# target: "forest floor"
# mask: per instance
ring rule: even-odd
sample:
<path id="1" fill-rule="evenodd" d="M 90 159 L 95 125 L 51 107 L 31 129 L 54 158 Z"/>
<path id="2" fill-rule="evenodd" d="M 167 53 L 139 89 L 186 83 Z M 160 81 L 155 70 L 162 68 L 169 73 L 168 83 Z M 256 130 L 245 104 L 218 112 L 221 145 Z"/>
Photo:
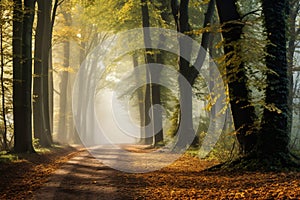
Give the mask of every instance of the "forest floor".
<path id="1" fill-rule="evenodd" d="M 204 171 L 217 163 L 213 161 L 201 160 L 188 154 L 185 154 L 172 164 L 157 171 L 143 174 L 132 174 L 118 171 L 110 168 L 102 164 L 85 150 L 80 150 L 72 148 L 55 149 L 52 153 L 25 158 L 15 162 L 0 164 L 0 199 L 99 199 L 103 200 L 108 199 L 207 199 L 300 199 L 300 172 L 228 172 L 216 171 L 218 172 Z"/>
<path id="2" fill-rule="evenodd" d="M 37 190 L 43 186 L 51 175 L 58 169 L 63 165 L 70 159 L 80 153 L 82 149 L 76 147 L 66 146 L 61 146 L 48 149 L 41 153 L 41 152 L 34 154 L 21 154 L 15 155 L 13 154 L 7 155 L 11 157 L 6 160 L 2 158 L 0 160 L 0 199 L 29 199 L 33 197 L 33 192 Z M 12 157 L 13 161 L 9 161 Z"/>

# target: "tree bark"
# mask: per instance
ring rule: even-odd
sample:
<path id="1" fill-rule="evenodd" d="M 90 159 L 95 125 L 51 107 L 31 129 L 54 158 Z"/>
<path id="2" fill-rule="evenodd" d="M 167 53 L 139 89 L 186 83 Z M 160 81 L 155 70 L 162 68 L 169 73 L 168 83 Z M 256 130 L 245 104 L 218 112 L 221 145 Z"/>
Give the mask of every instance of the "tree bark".
<path id="1" fill-rule="evenodd" d="M 43 37 L 44 15 L 42 12 L 43 10 L 40 2 L 38 0 L 38 5 L 37 20 L 37 24 L 35 38 L 34 64 L 34 68 L 33 89 L 33 99 L 34 97 L 33 106 L 33 115 L 34 137 L 38 139 L 42 142 L 42 137 L 44 128 L 43 125 L 43 121 L 42 104 L 43 104 L 42 99 L 43 98 L 42 93 L 42 65 Z"/>
<path id="2" fill-rule="evenodd" d="M 14 90 L 14 98 L 13 96 L 14 104 L 14 111 L 15 133 L 14 137 L 15 139 L 14 147 L 14 151 L 19 153 L 24 152 L 35 152 L 32 143 L 32 112 L 31 108 L 32 98 L 32 91 L 31 93 L 32 85 L 32 33 L 34 16 L 35 0 L 28 0 L 24 2 L 24 15 L 22 19 L 23 27 L 14 27 L 22 33 L 21 37 L 21 50 L 19 49 L 20 47 L 16 45 L 15 47 L 17 51 L 16 53 L 22 52 L 22 59 L 23 63 L 14 67 L 20 67 L 18 69 L 14 68 L 14 77 L 14 81 L 20 81 L 20 84 L 15 85 Z M 22 4 L 21 5 L 21 1 L 16 1 L 15 8 L 13 9 L 20 9 Z M 16 16 L 20 17 L 20 11 L 15 11 Z M 19 96 L 21 102 L 17 99 L 15 99 Z"/>
<path id="3" fill-rule="evenodd" d="M 36 31 L 35 44 L 35 63 L 34 68 L 35 72 L 34 85 L 34 93 L 35 99 L 34 104 L 34 133 L 35 137 L 39 139 L 41 146 L 46 147 L 51 146 L 52 142 L 52 138 L 50 124 L 49 101 L 49 94 L 48 81 L 49 67 L 50 41 L 50 30 L 51 1 L 38 0 L 38 19 Z"/>
<path id="4" fill-rule="evenodd" d="M 192 77 L 191 83 L 193 84 L 198 76 L 201 68 L 202 67 L 205 60 L 206 55 L 210 41 L 210 37 L 211 33 L 209 31 L 205 31 L 202 35 L 201 42 L 201 47 L 198 52 L 197 58 L 193 66 L 197 70 L 193 70 L 192 73 L 194 73 L 190 76 Z M 207 28 L 212 22 L 214 14 L 215 8 L 215 0 L 210 0 L 208 4 L 207 11 L 206 10 L 203 26 L 203 28 Z"/>
<path id="5" fill-rule="evenodd" d="M 254 122 L 256 121 L 256 116 L 254 108 L 250 103 L 249 90 L 247 87 L 247 79 L 244 64 L 243 62 L 231 62 L 226 68 L 226 77 L 229 89 L 229 93 L 231 109 L 235 127 L 237 139 L 240 145 L 240 153 L 244 155 L 249 154 L 253 149 L 256 143 L 257 139 L 257 133 L 254 126 Z M 216 3 L 221 24 L 222 24 L 222 34 L 224 41 L 224 52 L 227 58 L 228 63 L 236 55 L 236 60 L 240 60 L 238 53 L 240 48 L 239 45 L 235 45 L 232 43 L 238 42 L 241 38 L 243 26 L 240 21 L 241 17 L 237 10 L 237 7 L 234 0 L 216 0 Z"/>
<path id="6" fill-rule="evenodd" d="M 182 36 L 178 38 L 179 42 L 179 71 L 182 76 L 178 77 L 180 94 L 180 118 L 179 123 L 178 138 L 179 146 L 183 147 L 187 146 L 185 136 L 186 135 L 194 134 L 195 138 L 191 145 L 198 146 L 199 144 L 199 137 L 197 136 L 195 134 L 195 130 L 193 128 L 192 103 L 192 79 L 191 75 L 195 73 L 191 72 L 194 71 L 194 67 L 190 67 L 189 58 L 191 54 L 191 48 L 192 44 L 187 42 Z M 177 25 L 177 30 L 181 33 L 185 34 L 189 31 L 191 31 L 189 23 L 189 17 L 188 10 L 189 0 L 181 0 L 179 4 L 177 0 L 172 0 L 171 3 L 172 11 L 174 19 Z M 186 86 L 184 84 L 184 78 L 188 81 L 190 85 Z M 184 59 L 182 56 L 183 54 L 187 55 Z"/>
<path id="7" fill-rule="evenodd" d="M 141 134 L 141 140 L 140 138 L 139 143 L 145 143 L 144 138 L 145 140 L 145 128 L 144 130 L 145 122 L 145 117 L 144 112 L 145 110 L 144 105 L 145 107 L 144 99 L 144 95 L 143 97 L 144 92 L 143 91 L 143 87 L 141 87 L 137 89 L 137 95 L 139 110 L 140 120 L 140 124 L 141 130 L 140 128 Z M 138 57 L 137 53 L 135 53 L 132 55 L 132 59 L 134 68 L 136 68 L 138 65 Z M 136 82 L 139 83 L 141 78 L 141 76 L 138 70 L 135 73 Z"/>
<path id="8" fill-rule="evenodd" d="M 60 90 L 60 98 L 59 102 L 60 106 L 59 111 L 59 117 L 58 132 L 59 130 L 58 137 L 59 141 L 63 143 L 67 143 L 67 134 L 68 130 L 67 125 L 68 119 L 67 121 L 68 115 L 67 104 L 68 98 L 67 94 L 69 74 L 68 69 L 70 65 L 70 42 L 68 41 L 64 41 L 63 48 L 64 55 L 64 59 L 63 63 L 64 69 L 61 73 Z M 65 20 L 66 22 L 65 26 L 70 26 L 71 24 L 71 17 L 69 13 L 64 13 Z"/>
<path id="9" fill-rule="evenodd" d="M 52 47 L 53 31 L 56 15 L 59 4 L 58 0 L 54 0 L 54 3 L 52 11 L 50 29 L 50 35 L 49 39 L 50 43 L 49 61 L 49 71 L 48 69 L 49 77 L 48 76 L 49 84 L 49 110 L 50 130 L 51 128 L 50 132 L 53 133 L 53 129 L 54 107 L 53 109 L 54 103 L 54 93 L 53 76 L 53 72 L 52 51 Z"/>
<path id="10" fill-rule="evenodd" d="M 141 0 L 142 20 L 142 25 L 144 29 L 144 42 L 146 47 L 145 51 L 145 61 L 146 65 L 147 65 L 146 70 L 146 80 L 148 84 L 146 85 L 145 98 L 145 112 L 144 110 L 145 118 L 145 127 L 151 123 L 151 117 L 153 121 L 153 113 L 151 109 L 152 104 L 151 93 L 152 95 L 151 72 L 151 68 L 148 64 L 150 63 L 154 63 L 154 59 L 152 55 L 148 53 L 153 49 L 149 48 L 151 45 L 151 41 L 149 29 L 146 28 L 150 27 L 150 24 L 149 13 L 148 9 L 147 0 Z M 146 135 L 141 137 L 145 137 L 144 142 L 146 144 L 151 144 L 155 141 L 153 141 L 154 137 L 154 127 L 150 127 L 148 126 L 145 130 Z"/>
<path id="11" fill-rule="evenodd" d="M 4 46 L 3 42 L 4 44 L 3 38 L 4 40 L 3 31 L 3 26 L 1 23 L 0 28 L 0 51 L 1 59 L 0 57 L 1 63 L 1 90 L 2 94 L 1 98 L 2 102 L 2 108 L 3 126 L 3 142 L 2 142 L 4 150 L 8 150 L 7 135 L 7 128 L 6 111 L 6 106 L 5 99 L 6 95 L 4 81 Z M 0 5 L 0 9 L 3 9 L 1 3 Z"/>
<path id="12" fill-rule="evenodd" d="M 290 83 L 289 100 L 289 104 L 292 114 L 293 112 L 293 99 L 295 94 L 294 91 L 293 71 L 294 65 L 294 53 L 295 55 L 297 36 L 300 34 L 296 31 L 299 30 L 296 26 L 297 22 L 296 23 L 296 19 L 300 10 L 300 2 L 296 0 L 288 2 L 290 3 L 289 26 L 288 49 L 287 55 L 288 65 L 288 72 Z M 292 129 L 292 124 L 294 123 L 290 123 L 290 128 L 289 126 L 290 132 Z"/>
<path id="13" fill-rule="evenodd" d="M 290 136 L 289 125 L 291 122 L 291 111 L 289 105 L 289 85 L 288 66 L 286 54 L 287 52 L 286 43 L 287 39 L 286 35 L 287 19 L 288 13 L 287 15 L 288 0 L 282 0 L 274 1 L 268 0 L 263 0 L 262 3 L 265 25 L 265 29 L 268 40 L 272 43 L 267 45 L 266 49 L 267 53 L 266 60 L 266 67 L 274 72 L 267 74 L 267 83 L 265 103 L 270 106 L 274 106 L 280 110 L 276 110 L 264 109 L 261 130 L 259 135 L 258 152 L 260 156 L 273 157 L 277 155 L 289 153 L 288 145 Z"/>
<path id="14" fill-rule="evenodd" d="M 52 136 L 50 122 L 49 100 L 49 60 L 51 44 L 51 39 L 50 35 L 51 27 L 51 16 L 52 2 L 51 0 L 45 1 L 39 0 L 39 3 L 43 2 L 44 11 L 45 15 L 44 22 L 44 38 L 43 42 L 42 69 L 42 80 L 43 102 L 44 124 L 44 133 L 45 141 L 46 141 L 43 145 L 47 147 L 51 146 L 52 144 Z"/>
<path id="15" fill-rule="evenodd" d="M 164 140 L 163 129 L 163 125 L 162 120 L 163 122 L 162 115 L 162 111 L 160 105 L 161 107 L 161 88 L 159 84 L 156 84 L 160 82 L 161 69 L 159 68 L 154 70 L 152 69 L 151 68 L 152 76 L 151 74 L 152 88 L 152 102 L 153 106 L 157 106 L 157 107 L 153 109 L 153 114 L 154 120 L 153 118 L 154 124 L 154 130 L 159 132 L 155 133 L 154 140 L 154 146 L 160 145 Z M 157 59 L 156 62 L 162 64 L 163 64 L 162 58 L 162 54 L 161 53 L 159 53 L 155 55 Z"/>
<path id="16" fill-rule="evenodd" d="M 22 45 L 23 15 L 22 0 L 14 0 L 13 17 L 13 39 L 12 43 L 13 51 L 13 105 L 14 127 L 14 151 L 19 152 L 26 151 L 26 143 L 24 146 L 23 135 L 23 128 L 25 125 L 23 120 L 23 116 L 22 98 L 23 100 L 22 87 L 23 83 L 22 78 Z"/>
<path id="17" fill-rule="evenodd" d="M 30 152 L 34 151 L 32 144 L 32 36 L 33 24 L 34 18 L 35 0 L 28 0 L 24 2 L 24 11 L 25 11 L 23 24 L 23 39 L 22 43 L 23 43 L 22 49 L 23 65 L 22 77 L 23 83 L 23 104 L 24 118 L 25 126 L 23 130 L 25 136 L 24 138 L 26 142 L 26 151 Z"/>

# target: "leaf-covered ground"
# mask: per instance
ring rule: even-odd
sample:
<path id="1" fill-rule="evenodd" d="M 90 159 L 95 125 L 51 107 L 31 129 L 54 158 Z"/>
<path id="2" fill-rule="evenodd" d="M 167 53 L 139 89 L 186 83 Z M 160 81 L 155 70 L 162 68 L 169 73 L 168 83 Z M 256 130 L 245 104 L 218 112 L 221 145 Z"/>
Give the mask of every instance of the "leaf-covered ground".
<path id="1" fill-rule="evenodd" d="M 201 161 L 197 158 L 185 155 L 176 162 L 170 166 L 159 171 L 147 174 L 133 175 L 127 175 L 129 181 L 126 185 L 130 184 L 134 179 L 138 179 L 143 186 L 141 189 L 140 186 L 132 184 L 135 189 L 135 198 L 138 199 L 300 199 L 300 172 L 294 172 L 277 173 L 273 172 L 264 173 L 256 172 L 214 172 L 202 171 L 213 164 L 213 162 Z"/>
<path id="2" fill-rule="evenodd" d="M 18 157 L 18 160 L 11 162 L 0 162 L 0 199 L 28 199 L 32 198 L 33 192 L 41 187 L 46 182 L 48 177 L 52 174 L 67 161 L 72 157 L 78 154 L 81 151 L 72 147 L 55 147 L 57 148 L 52 148 L 50 152 L 33 154 L 24 154 L 14 155 L 14 157 Z"/>
<path id="3" fill-rule="evenodd" d="M 72 163 L 71 173 L 64 177 L 62 182 L 67 184 L 61 184 L 56 192 L 60 197 L 56 199 L 68 199 L 63 196 L 67 190 L 71 195 L 75 193 L 78 199 L 83 199 L 82 193 L 89 197 L 88 199 L 182 199 L 300 199 L 300 172 L 282 172 L 278 173 L 272 172 L 209 172 L 203 170 L 216 164 L 216 162 L 199 160 L 198 158 L 185 154 L 173 164 L 158 171 L 144 174 L 130 174 L 119 172 L 94 162 L 92 157 L 86 153 L 87 157 L 82 157 L 80 163 Z M 0 199 L 29 199 L 33 198 L 33 193 L 40 189 L 54 171 L 69 159 L 74 159 L 74 155 L 83 155 L 78 153 L 73 149 L 63 149 L 50 154 L 42 155 L 12 163 L 6 164 L 0 164 Z M 89 193 L 92 190 L 107 190 L 101 192 Z M 105 193 L 106 197 L 100 196 Z"/>

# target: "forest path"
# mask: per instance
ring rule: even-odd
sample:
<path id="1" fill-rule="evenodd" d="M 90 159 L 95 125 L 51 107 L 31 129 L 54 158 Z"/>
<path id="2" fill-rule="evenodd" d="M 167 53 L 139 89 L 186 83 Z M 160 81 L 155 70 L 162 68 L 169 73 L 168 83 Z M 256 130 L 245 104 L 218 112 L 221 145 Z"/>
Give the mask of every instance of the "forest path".
<path id="1" fill-rule="evenodd" d="M 114 163 L 121 163 L 128 160 L 127 154 L 115 148 L 101 148 L 96 150 L 98 160 L 85 149 L 67 162 L 49 178 L 49 181 L 39 190 L 35 194 L 34 199 L 41 200 L 51 200 L 85 199 L 92 200 L 97 199 L 102 200 L 153 199 L 155 200 L 168 199 L 300 199 L 300 172 L 263 172 L 255 171 L 251 172 L 241 171 L 220 171 L 212 172 L 204 170 L 218 163 L 215 161 L 202 160 L 197 157 L 188 154 L 184 154 L 174 162 L 167 166 L 155 171 L 147 173 L 127 173 L 115 170 L 106 166 L 113 166 Z M 144 152 L 151 158 L 148 164 L 145 159 L 138 160 L 130 166 L 134 169 L 139 169 L 133 164 L 151 167 L 156 166 L 162 162 L 152 164 L 151 149 L 145 148 L 141 150 L 142 146 L 134 145 L 132 146 L 126 146 L 123 150 L 140 153 L 137 158 Z M 102 164 L 99 160 L 109 164 L 107 165 Z M 128 169 L 125 164 L 125 169 Z"/>
<path id="2" fill-rule="evenodd" d="M 71 159 L 51 176 L 48 182 L 35 194 L 34 199 L 40 200 L 61 199 L 99 199 L 104 200 L 109 199 L 113 200 L 118 199 L 126 199 L 119 188 L 120 182 L 120 177 L 116 175 L 121 173 L 104 165 L 100 161 L 96 159 L 86 150 Z"/>
<path id="3" fill-rule="evenodd" d="M 99 199 L 103 200 L 126 199 L 133 195 L 135 191 L 135 187 L 143 187 L 143 184 L 137 178 L 130 182 L 131 186 L 127 184 L 128 172 L 135 173 L 156 171 L 174 162 L 182 154 L 176 153 L 168 153 L 168 148 L 156 149 L 158 148 L 152 148 L 148 145 L 130 145 L 102 145 L 85 150 L 75 157 L 71 159 L 51 176 L 49 180 L 35 195 L 34 199 L 38 200 L 43 199 Z"/>

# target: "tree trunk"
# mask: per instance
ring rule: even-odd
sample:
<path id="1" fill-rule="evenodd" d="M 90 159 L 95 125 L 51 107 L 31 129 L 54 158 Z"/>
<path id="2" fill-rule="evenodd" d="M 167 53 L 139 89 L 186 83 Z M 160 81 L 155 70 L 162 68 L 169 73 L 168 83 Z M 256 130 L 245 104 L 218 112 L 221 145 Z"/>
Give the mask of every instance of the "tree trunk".
<path id="1" fill-rule="evenodd" d="M 42 142 L 42 137 L 44 129 L 43 125 L 43 121 L 42 104 L 43 104 L 42 99 L 42 66 L 43 36 L 44 17 L 45 17 L 43 13 L 41 12 L 43 11 L 41 3 L 38 0 L 38 5 L 37 20 L 37 24 L 35 38 L 34 64 L 34 68 L 33 89 L 33 99 L 34 97 L 33 106 L 33 119 L 34 137 L 38 139 Z"/>
<path id="2" fill-rule="evenodd" d="M 161 96 L 160 85 L 155 83 L 159 83 L 161 69 L 159 69 L 155 70 L 151 69 L 152 75 L 151 74 L 152 88 L 152 105 L 156 107 L 153 108 L 153 112 L 154 132 L 154 146 L 160 145 L 164 140 L 163 136 L 162 111 L 160 105 L 161 107 Z M 159 55 L 156 56 L 160 56 L 160 53 Z"/>
<path id="3" fill-rule="evenodd" d="M 23 24 L 23 35 L 22 39 L 23 39 L 22 43 L 23 43 L 22 49 L 23 65 L 22 77 L 23 83 L 23 105 L 25 128 L 24 126 L 23 132 L 25 136 L 24 138 L 26 142 L 26 151 L 30 152 L 34 151 L 32 144 L 32 34 L 34 17 L 35 7 L 35 0 L 28 0 L 24 2 L 24 11 L 25 11 Z"/>
<path id="4" fill-rule="evenodd" d="M 51 39 L 50 35 L 51 27 L 51 17 L 52 1 L 50 0 L 47 1 L 39 0 L 39 3 L 43 2 L 42 3 L 45 16 L 44 21 L 44 31 L 43 35 L 44 35 L 43 43 L 42 68 L 42 79 L 43 103 L 44 125 L 44 134 L 45 142 L 41 144 L 46 147 L 47 147 L 51 146 L 52 142 L 52 136 L 50 122 L 49 101 L 49 60 L 51 44 Z"/>
<path id="5" fill-rule="evenodd" d="M 137 95 L 139 110 L 140 120 L 140 124 L 141 130 L 140 128 L 141 134 L 140 132 L 141 137 L 139 141 L 139 143 L 145 143 L 145 128 L 144 130 L 145 123 L 145 119 L 144 110 L 145 112 L 144 105 L 145 107 L 143 92 L 143 87 L 141 87 L 137 89 Z M 135 69 L 138 65 L 138 57 L 137 53 L 134 53 L 132 57 L 133 65 Z M 139 72 L 138 74 L 138 69 L 135 73 L 135 76 L 137 84 L 140 82 L 141 76 Z"/>
<path id="6" fill-rule="evenodd" d="M 236 135 L 240 146 L 240 153 L 244 155 L 250 153 L 253 149 L 256 143 L 257 139 L 257 133 L 254 126 L 253 126 L 256 119 L 256 116 L 254 108 L 250 103 L 249 94 L 249 90 L 247 87 L 247 79 L 243 62 L 231 62 L 231 64 L 226 67 L 226 77 L 229 89 L 230 102 L 232 114 L 236 131 Z M 221 24 L 223 24 L 222 29 L 222 35 L 224 39 L 224 52 L 227 57 L 226 61 L 230 62 L 234 55 L 235 60 L 242 60 L 238 54 L 240 46 L 232 43 L 238 42 L 241 38 L 243 26 L 240 22 L 240 16 L 237 10 L 237 7 L 234 0 L 216 0 L 216 3 Z"/>
<path id="7" fill-rule="evenodd" d="M 178 38 L 179 42 L 179 71 L 182 76 L 178 78 L 179 83 L 180 97 L 180 118 L 179 123 L 178 138 L 179 146 L 184 147 L 189 144 L 186 144 L 186 135 L 195 135 L 194 141 L 192 143 L 193 146 L 199 146 L 199 137 L 197 136 L 195 134 L 195 130 L 193 128 L 192 103 L 192 79 L 191 75 L 193 74 L 194 68 L 190 67 L 189 58 L 187 57 L 191 55 L 191 48 L 192 44 L 188 43 L 184 38 L 180 37 Z M 171 3 L 173 16 L 175 21 L 177 25 L 177 30 L 181 33 L 186 34 L 186 32 L 190 31 L 189 18 L 188 10 L 189 0 L 181 0 L 179 5 L 178 0 L 172 0 Z M 188 87 L 184 83 L 185 78 L 189 83 Z M 187 55 L 184 59 L 182 56 L 183 54 Z"/>
<path id="8" fill-rule="evenodd" d="M 152 92 L 151 75 L 151 68 L 148 64 L 150 63 L 154 63 L 154 60 L 152 56 L 149 52 L 153 49 L 149 48 L 151 45 L 151 41 L 149 29 L 144 29 L 144 41 L 146 48 L 145 57 L 145 61 L 146 65 L 147 65 L 146 70 L 146 80 L 148 84 L 146 85 L 145 98 L 145 112 L 144 110 L 145 118 L 145 127 L 147 127 L 145 130 L 145 141 L 144 139 L 145 144 L 151 144 L 153 143 L 154 127 L 146 126 L 151 123 L 151 117 L 153 121 L 153 113 L 151 109 L 152 103 L 151 96 Z M 150 21 L 149 17 L 148 4 L 147 6 L 148 1 L 146 0 L 141 0 L 142 18 L 142 22 L 143 28 L 147 28 L 150 27 Z"/>
<path id="9" fill-rule="evenodd" d="M 50 132 L 53 133 L 53 129 L 54 107 L 53 109 L 54 103 L 54 92 L 53 77 L 53 73 L 52 50 L 52 46 L 53 30 L 56 16 L 57 10 L 59 4 L 58 0 L 54 0 L 54 2 L 51 19 L 50 30 L 50 35 L 49 39 L 50 43 L 49 61 L 49 69 L 48 71 L 49 75 L 48 79 L 49 83 L 49 110 L 50 130 L 51 128 Z"/>
<path id="10" fill-rule="evenodd" d="M 67 104 L 68 96 L 67 98 L 68 78 L 68 69 L 70 65 L 70 43 L 69 41 L 65 41 L 63 45 L 64 58 L 64 62 L 63 63 L 64 69 L 61 73 L 60 90 L 60 96 L 59 100 L 60 104 L 59 111 L 59 115 L 58 138 L 60 142 L 67 143 L 67 133 L 68 129 L 67 128 L 67 119 L 68 115 L 67 114 Z M 65 13 L 66 26 L 70 26 L 70 17 L 68 13 Z"/>
<path id="11" fill-rule="evenodd" d="M 50 19 L 51 5 L 51 1 L 38 0 L 38 19 L 36 31 L 35 44 L 35 63 L 34 68 L 35 72 L 34 85 L 34 94 L 35 98 L 34 105 L 34 133 L 35 137 L 39 139 L 41 146 L 46 147 L 51 146 L 52 142 L 52 138 L 50 124 L 49 101 L 48 77 L 49 67 L 50 39 Z"/>
<path id="12" fill-rule="evenodd" d="M 191 75 L 192 79 L 191 83 L 195 83 L 194 82 L 198 75 L 201 68 L 202 67 L 205 60 L 206 55 L 210 41 L 210 37 L 211 33 L 207 31 L 205 31 L 202 35 L 201 43 L 201 47 L 198 52 L 197 58 L 193 66 L 198 70 L 193 70 L 193 73 L 195 73 Z M 207 28 L 212 22 L 214 14 L 215 8 L 215 0 L 210 0 L 205 15 L 203 26 L 203 28 Z"/>
<path id="13" fill-rule="evenodd" d="M 0 43 L 1 67 L 1 87 L 2 97 L 1 95 L 2 103 L 2 108 L 3 126 L 3 136 L 2 134 L 3 140 L 2 144 L 4 149 L 4 150 L 8 150 L 7 137 L 7 128 L 6 111 L 5 94 L 4 76 L 4 51 L 3 30 L 3 26 L 1 23 L 0 28 Z M 3 9 L 1 3 L 0 5 L 0 9 Z"/>
<path id="14" fill-rule="evenodd" d="M 24 13 L 22 33 L 22 60 L 23 62 L 21 66 L 22 70 L 18 69 L 15 72 L 17 73 L 17 77 L 21 82 L 21 87 L 13 92 L 21 92 L 20 96 L 22 101 L 21 107 L 14 111 L 16 118 L 14 118 L 15 124 L 15 139 L 14 150 L 19 153 L 24 152 L 34 152 L 32 141 L 32 112 L 31 108 L 32 98 L 32 91 L 31 93 L 32 85 L 32 33 L 34 16 L 35 0 L 28 0 L 24 2 Z M 22 120 L 21 124 L 15 120 Z M 21 2 L 17 2 L 18 4 Z"/>
<path id="15" fill-rule="evenodd" d="M 22 79 L 22 35 L 23 25 L 22 21 L 23 21 L 22 0 L 14 0 L 13 19 L 13 39 L 12 43 L 13 51 L 13 105 L 14 127 L 14 151 L 19 152 L 26 151 L 26 145 L 23 139 L 23 130 L 25 126 L 23 118 L 23 111 L 22 102 L 23 104 L 22 87 L 23 84 Z"/>
<path id="16" fill-rule="evenodd" d="M 297 37 L 299 34 L 299 30 L 296 26 L 297 22 L 296 23 L 296 19 L 300 10 L 300 2 L 298 1 L 290 1 L 290 6 L 289 23 L 288 52 L 287 51 L 288 68 L 288 72 L 290 83 L 289 100 L 289 104 L 292 114 L 293 112 L 293 100 L 295 93 L 293 92 L 294 88 L 293 76 L 294 58 L 294 53 L 295 55 Z M 289 126 L 290 132 L 292 129 L 292 123 L 290 123 L 290 128 Z"/>
<path id="17" fill-rule="evenodd" d="M 158 133 L 156 133 L 154 141 L 154 144 L 155 146 L 163 142 L 164 142 L 163 124 L 163 120 L 162 111 L 159 106 L 154 111 L 154 118 L 156 127 L 155 130 L 157 130 L 159 129 Z M 159 83 L 161 74 L 161 68 L 159 68 L 155 70 L 154 73 L 152 77 L 152 82 L 154 82 L 153 86 L 152 97 L 153 101 L 153 105 L 161 106 L 161 87 L 159 84 L 155 84 L 155 83 Z M 163 55 L 164 52 L 160 52 L 156 54 L 156 63 L 160 64 L 164 64 Z M 164 39 L 161 35 L 160 38 L 160 44 L 157 46 L 161 46 L 164 45 L 165 41 L 165 37 Z"/>
<path id="18" fill-rule="evenodd" d="M 193 129 L 192 116 L 192 87 L 197 77 L 205 59 L 209 41 L 210 39 L 209 32 L 205 32 L 202 36 L 201 47 L 198 52 L 197 58 L 195 62 L 192 67 L 187 60 L 180 57 L 179 64 L 180 69 L 179 70 L 186 80 L 187 79 L 190 84 L 190 88 L 185 88 L 182 84 L 182 80 L 179 80 L 180 85 L 180 89 L 181 103 L 180 101 L 181 111 L 185 112 L 180 118 L 180 123 L 181 131 L 185 130 L 195 134 L 195 138 L 192 144 L 194 146 L 199 146 L 199 137 L 195 133 Z M 177 0 L 172 0 L 171 3 L 172 12 L 178 31 L 184 34 L 189 31 L 191 31 L 189 24 L 188 7 L 189 1 L 187 0 L 180 2 L 180 6 Z M 207 11 L 205 15 L 204 23 L 203 28 L 207 27 L 211 23 L 214 12 L 215 6 L 215 1 L 211 0 L 208 5 Z M 182 41 L 179 37 L 180 51 L 180 56 L 184 53 L 191 56 L 191 44 L 186 44 L 186 41 Z"/>
<path id="19" fill-rule="evenodd" d="M 289 105 L 289 85 L 288 66 L 286 54 L 287 53 L 286 42 L 287 12 L 288 0 L 282 0 L 275 1 L 267 0 L 263 0 L 262 5 L 265 23 L 265 31 L 266 29 L 268 40 L 273 44 L 268 44 L 266 48 L 267 53 L 266 60 L 266 66 L 273 72 L 267 74 L 267 85 L 265 102 L 267 106 L 273 106 L 277 108 L 272 110 L 266 108 L 264 110 L 261 130 L 259 136 L 258 151 L 257 153 L 261 156 L 274 157 L 283 154 L 287 154 L 289 151 L 288 147 L 290 135 L 289 129 L 289 125 L 291 122 L 291 111 Z"/>
<path id="20" fill-rule="evenodd" d="M 158 130 L 159 129 L 158 133 L 155 134 L 154 141 L 154 146 L 155 146 L 164 141 L 163 124 L 162 112 L 163 111 L 158 108 L 154 110 L 154 121 L 155 126 L 154 130 Z M 155 82 L 157 83 L 160 81 L 161 71 L 159 68 L 158 70 L 156 70 L 151 78 L 154 83 L 152 86 L 152 95 L 153 105 L 161 105 L 161 87 L 159 84 L 155 84 Z M 161 11 L 161 16 L 165 23 L 170 24 L 171 20 L 168 12 L 169 8 L 168 2 L 166 1 L 160 1 L 161 4 L 159 8 L 162 12 Z M 160 64 L 164 64 L 164 61 L 163 56 L 164 52 L 160 51 L 160 52 L 156 54 L 156 63 Z M 158 47 L 165 45 L 165 39 L 163 35 L 160 35 L 160 41 L 158 45 Z"/>

